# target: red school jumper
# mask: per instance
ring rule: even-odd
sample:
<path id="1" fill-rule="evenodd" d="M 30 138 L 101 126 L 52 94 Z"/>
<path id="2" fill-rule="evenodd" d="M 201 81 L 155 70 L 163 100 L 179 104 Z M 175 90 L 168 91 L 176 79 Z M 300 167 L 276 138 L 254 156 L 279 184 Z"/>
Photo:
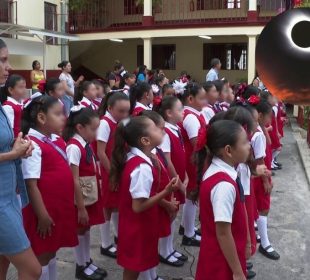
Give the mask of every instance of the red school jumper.
<path id="1" fill-rule="evenodd" d="M 186 157 L 186 169 L 189 180 L 187 188 L 187 191 L 190 192 L 196 189 L 197 187 L 197 169 L 193 161 L 193 155 L 195 150 L 191 143 L 186 131 L 183 126 L 182 122 L 180 125 L 184 142 L 185 151 Z M 202 115 L 198 115 L 191 111 L 185 108 L 184 113 L 184 119 L 188 116 L 186 115 L 192 114 L 199 120 L 200 124 L 200 130 L 197 137 L 198 138 L 201 133 L 205 133 L 206 131 L 206 124 L 204 119 Z"/>
<path id="2" fill-rule="evenodd" d="M 102 165 L 101 168 L 102 184 L 101 188 L 102 192 L 102 200 L 103 208 L 118 208 L 119 204 L 119 191 L 112 191 L 110 187 L 109 178 L 109 174 Z M 105 116 L 101 116 L 101 120 L 105 120 L 108 124 L 110 128 L 110 133 L 108 141 L 106 144 L 106 153 L 107 157 L 111 160 L 112 156 L 112 152 L 114 147 L 114 137 L 117 126 L 117 123 L 114 123 L 112 120 Z"/>
<path id="3" fill-rule="evenodd" d="M 77 232 L 76 234 L 77 220 L 76 211 L 74 205 L 74 182 L 72 173 L 68 163 L 56 149 L 49 144 L 41 141 L 35 137 L 30 136 L 30 139 L 36 143 L 40 148 L 42 153 L 41 172 L 41 177 L 37 180 L 37 185 L 48 213 L 56 225 L 52 227 L 52 235 L 43 239 L 38 235 L 37 230 L 38 219 L 33 209 L 31 203 L 23 209 L 23 217 L 25 230 L 30 241 L 32 249 L 37 256 L 46 253 L 55 252 L 59 249 L 65 247 L 74 247 L 78 245 Z M 53 143 L 65 151 L 65 143 L 61 137 Z"/>
<path id="4" fill-rule="evenodd" d="M 160 165 L 158 169 L 160 182 L 159 186 L 158 193 L 164 190 L 167 185 L 168 185 L 170 181 L 170 177 L 167 168 L 167 162 L 163 152 L 160 148 L 156 148 L 156 154 Z M 160 224 L 159 225 L 159 238 L 163 238 L 169 236 L 171 233 L 171 221 L 172 223 L 170 216 L 167 212 L 163 207 L 159 206 L 159 210 L 158 211 Z M 166 199 L 164 200 L 171 201 L 171 194 L 164 198 Z"/>
<path id="5" fill-rule="evenodd" d="M 227 174 L 223 172 L 218 172 L 205 180 L 202 183 L 200 191 L 200 199 L 199 203 L 200 207 L 200 215 L 202 236 L 199 256 L 196 276 L 195 280 L 233 280 L 233 274 L 219 245 L 216 235 L 216 224 L 214 221 L 213 207 L 211 201 L 211 191 L 217 184 L 224 181 L 230 183 L 235 187 L 236 195 L 232 220 L 231 229 L 240 262 L 245 275 L 246 275 L 246 261 L 245 254 L 247 239 L 246 220 L 245 207 L 240 198 L 240 193 L 236 182 Z"/>
<path id="6" fill-rule="evenodd" d="M 158 226 L 159 222 L 158 217 L 158 206 L 156 205 L 140 213 L 135 213 L 132 208 L 132 197 L 129 190 L 131 181 L 130 174 L 141 164 L 150 164 L 139 156 L 135 156 L 127 162 L 123 171 L 120 183 L 120 194 L 119 217 L 119 229 L 118 248 L 117 263 L 124 268 L 133 271 L 141 272 L 157 266 L 159 262 L 158 251 L 158 245 L 159 231 Z M 156 168 L 152 167 L 153 173 L 153 182 L 151 190 L 150 197 L 154 196 L 157 192 L 158 188 L 158 173 Z"/>
<path id="7" fill-rule="evenodd" d="M 132 116 L 139 116 L 141 112 L 142 112 L 147 109 L 145 109 L 145 108 L 137 106 L 138 107 L 135 107 L 132 113 Z"/>
<path id="8" fill-rule="evenodd" d="M 277 120 L 277 119 L 275 115 L 274 111 L 272 111 L 272 123 L 271 121 L 272 130 L 268 132 L 271 140 L 271 148 L 272 150 L 276 150 L 280 149 L 282 145 L 281 146 L 280 140 L 277 133 L 278 132 L 277 128 L 278 127 Z M 280 113 L 281 112 L 278 112 L 278 116 Z"/>
<path id="9" fill-rule="evenodd" d="M 171 151 L 170 155 L 172 163 L 181 181 L 184 182 L 186 175 L 186 157 L 183 140 L 181 139 L 172 132 L 169 128 L 165 128 L 165 132 L 166 132 L 170 139 L 171 147 Z M 184 204 L 185 202 L 185 194 L 179 190 L 173 193 L 176 200 L 180 202 L 180 204 Z M 181 137 L 181 133 L 180 131 L 180 135 Z"/>
<path id="10" fill-rule="evenodd" d="M 13 126 L 14 138 L 16 138 L 21 130 L 21 122 L 23 106 L 19 104 L 14 104 L 13 102 L 6 100 L 3 104 L 3 106 L 7 105 L 12 107 L 14 114 L 14 121 Z"/>
<path id="11" fill-rule="evenodd" d="M 100 224 L 104 223 L 104 218 L 102 209 L 102 205 L 101 192 L 99 185 L 99 179 L 98 181 L 99 176 L 97 171 L 97 167 L 95 162 L 88 164 L 87 161 L 86 151 L 79 141 L 74 138 L 72 138 L 68 141 L 67 145 L 71 145 L 72 144 L 77 146 L 80 150 L 81 154 L 81 158 L 79 166 L 79 177 L 92 176 L 96 176 L 97 178 L 98 194 L 98 201 L 95 203 L 86 207 L 87 212 L 89 217 L 89 221 L 88 226 L 91 226 Z M 86 227 L 83 225 L 78 224 L 80 225 L 77 226 L 80 228 Z"/>

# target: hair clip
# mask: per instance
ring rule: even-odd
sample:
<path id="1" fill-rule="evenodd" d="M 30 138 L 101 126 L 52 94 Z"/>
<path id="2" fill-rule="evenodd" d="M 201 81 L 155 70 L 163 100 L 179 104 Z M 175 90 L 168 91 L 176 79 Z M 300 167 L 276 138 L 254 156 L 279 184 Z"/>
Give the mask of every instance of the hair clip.
<path id="1" fill-rule="evenodd" d="M 31 95 L 32 96 L 28 99 L 24 101 L 24 106 L 22 107 L 26 108 L 30 105 L 35 98 L 42 96 L 42 93 L 40 92 L 36 92 L 35 94 Z"/>
<path id="2" fill-rule="evenodd" d="M 85 108 L 87 108 L 83 105 L 80 104 L 78 105 L 73 106 L 70 110 L 70 112 L 75 113 L 80 111 Z"/>
<path id="3" fill-rule="evenodd" d="M 248 103 L 252 105 L 257 105 L 260 101 L 260 97 L 255 95 L 253 95 L 249 98 L 248 99 Z"/>
<path id="4" fill-rule="evenodd" d="M 38 88 L 41 93 L 45 93 L 46 87 L 46 80 L 40 80 L 38 84 Z"/>
<path id="5" fill-rule="evenodd" d="M 123 76 L 128 72 L 125 70 L 123 70 L 120 74 L 121 77 L 125 77 Z"/>
<path id="6" fill-rule="evenodd" d="M 172 84 L 174 89 L 177 95 L 178 94 L 183 95 L 185 90 L 185 88 L 187 85 L 187 83 L 182 83 L 184 82 L 175 80 L 173 84 Z"/>
<path id="7" fill-rule="evenodd" d="M 125 128 L 127 125 L 128 125 L 131 119 L 129 118 L 127 118 L 121 121 L 121 122 Z"/>
<path id="8" fill-rule="evenodd" d="M 153 101 L 153 105 L 156 106 L 160 106 L 162 102 L 162 98 L 158 96 L 154 98 Z"/>
<path id="9" fill-rule="evenodd" d="M 157 94 L 160 90 L 158 86 L 156 84 L 152 84 L 152 87 L 151 85 L 153 93 Z"/>

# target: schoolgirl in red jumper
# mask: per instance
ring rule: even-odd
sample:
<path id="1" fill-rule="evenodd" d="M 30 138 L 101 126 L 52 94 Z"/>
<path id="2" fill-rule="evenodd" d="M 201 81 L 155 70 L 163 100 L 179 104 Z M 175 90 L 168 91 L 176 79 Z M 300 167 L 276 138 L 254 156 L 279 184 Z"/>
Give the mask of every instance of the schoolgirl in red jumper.
<path id="1" fill-rule="evenodd" d="M 163 137 L 163 132 L 157 127 L 153 121 L 146 117 L 142 116 L 138 116 L 121 122 L 117 129 L 115 138 L 116 140 L 112 158 L 111 173 L 111 185 L 120 190 L 119 223 L 119 228 L 118 251 L 117 261 L 124 269 L 123 280 L 136 280 L 141 272 L 149 275 L 143 275 L 144 279 L 152 279 L 152 272 L 158 264 L 158 239 L 159 235 L 158 226 L 158 203 L 178 188 L 177 178 L 172 179 L 163 191 L 157 193 L 159 185 L 158 181 L 159 177 L 158 172 L 152 162 L 152 150 L 161 144 Z"/>
<path id="2" fill-rule="evenodd" d="M 91 81 L 94 83 L 94 84 L 96 88 L 96 97 L 93 101 L 94 104 L 99 108 L 103 99 L 105 96 L 103 82 L 100 80 L 95 79 Z"/>
<path id="3" fill-rule="evenodd" d="M 166 160 L 170 177 L 174 177 L 179 176 L 179 186 L 180 190 L 174 193 L 174 198 L 178 201 L 181 206 L 185 204 L 185 197 L 186 187 L 188 183 L 188 177 L 186 171 L 186 157 L 183 138 L 181 134 L 181 128 L 177 125 L 183 121 L 183 106 L 181 102 L 177 97 L 171 96 L 165 96 L 159 106 L 154 108 L 165 120 L 165 134 L 161 149 L 164 153 Z M 182 261 L 186 261 L 188 257 L 174 249 L 174 234 L 176 226 L 174 219 L 171 224 L 171 234 L 166 239 L 161 241 L 160 248 L 162 257 L 168 258 L 168 262 L 173 257 Z"/>
<path id="4" fill-rule="evenodd" d="M 252 182 L 254 187 L 257 207 L 259 213 L 259 217 L 257 221 L 258 232 L 261 239 L 261 243 L 258 251 L 267 257 L 274 260 L 278 260 L 280 256 L 274 249 L 271 245 L 268 237 L 267 224 L 267 219 L 270 208 L 270 196 L 273 186 L 272 182 L 270 177 L 266 176 L 262 176 L 258 177 L 253 177 Z M 270 124 L 272 116 L 272 108 L 270 104 L 265 100 L 261 99 L 259 103 L 254 106 L 258 113 L 258 122 L 259 124 L 256 131 L 253 135 L 251 139 L 251 144 L 256 164 L 265 164 L 270 171 L 271 168 L 271 154 L 268 150 L 268 146 L 266 138 L 267 132 L 265 132 L 265 126 Z"/>
<path id="5" fill-rule="evenodd" d="M 94 110 L 98 110 L 98 106 L 93 102 L 96 100 L 97 96 L 97 91 L 96 87 L 94 83 L 90 81 L 84 81 L 78 88 L 74 95 L 74 105 L 81 105 L 88 108 L 89 107 Z"/>
<path id="6" fill-rule="evenodd" d="M 56 135 L 60 135 L 65 125 L 65 118 L 62 107 L 58 100 L 50 96 L 42 95 L 32 100 L 24 110 L 22 118 L 22 131 L 25 135 L 28 134 L 34 145 L 34 149 L 31 156 L 23 160 L 22 165 L 24 178 L 27 186 L 30 203 L 27 207 L 23 209 L 24 226 L 32 247 L 38 259 L 42 266 L 42 275 L 40 279 L 56 280 L 56 254 L 59 249 L 65 247 L 73 247 L 78 244 L 77 235 L 75 229 L 77 225 L 77 219 L 74 204 L 74 182 L 65 151 L 66 145 L 62 138 Z"/>
<path id="7" fill-rule="evenodd" d="M 6 99 L 3 103 L 3 108 L 8 118 L 14 133 L 14 137 L 15 139 L 21 130 L 21 119 L 23 107 L 23 101 L 26 96 L 26 84 L 25 80 L 22 76 L 16 75 L 11 75 L 7 80 L 5 86 L 5 99 Z"/>
<path id="8" fill-rule="evenodd" d="M 211 165 L 208 167 L 207 171 L 203 174 L 206 158 L 206 150 L 203 146 L 198 155 L 199 160 L 198 165 L 198 174 L 202 181 L 199 194 L 200 214 L 202 237 L 196 275 L 197 280 L 246 280 L 246 251 L 249 252 L 251 247 L 251 242 L 247 230 L 247 222 L 244 202 L 245 200 L 243 188 L 237 175 L 235 168 L 238 164 L 246 162 L 250 151 L 250 147 L 246 132 L 241 125 L 236 122 L 229 120 L 220 120 L 213 123 L 208 130 L 206 144 L 213 156 Z"/>
<path id="9" fill-rule="evenodd" d="M 130 114 L 133 116 L 138 116 L 142 111 L 147 110 L 151 110 L 152 108 L 153 96 L 153 92 L 151 87 L 148 83 L 144 82 L 139 82 L 139 83 L 131 87 L 130 94 Z"/>
<path id="10" fill-rule="evenodd" d="M 136 80 L 136 75 L 131 73 L 126 72 L 123 76 L 122 79 L 120 87 L 123 88 L 123 93 L 125 93 L 129 98 L 130 94 L 130 91 L 131 87 L 135 84 Z"/>
<path id="11" fill-rule="evenodd" d="M 96 132 L 99 125 L 99 119 L 97 114 L 92 109 L 81 106 L 74 106 L 71 110 L 63 135 L 67 143 L 66 151 L 74 179 L 75 187 L 75 200 L 78 217 L 78 223 L 77 230 L 79 245 L 75 247 L 76 267 L 76 272 L 75 277 L 78 279 L 101 279 L 107 275 L 106 271 L 102 270 L 92 263 L 90 256 L 90 227 L 94 225 L 102 224 L 104 220 L 101 202 L 101 195 L 99 185 L 99 173 L 97 169 L 95 157 L 90 144 L 96 137 Z M 91 204 L 86 206 L 84 202 L 84 195 L 80 183 L 81 177 L 94 177 L 97 182 L 97 200 Z"/>
<path id="12" fill-rule="evenodd" d="M 172 224 L 176 217 L 179 207 L 179 202 L 176 198 L 176 191 L 172 196 L 170 195 L 168 196 L 159 203 L 160 207 L 159 208 L 160 231 L 159 234 L 159 254 L 161 262 L 175 267 L 179 267 L 184 265 L 184 263 L 188 258 L 184 255 L 180 253 L 173 249 L 173 243 L 172 241 L 174 233 L 174 228 L 172 228 Z M 160 186 L 158 192 L 162 191 L 169 182 L 171 178 L 179 176 L 176 173 L 170 177 L 168 169 L 168 161 L 161 147 L 156 147 L 156 149 L 152 152 L 156 155 L 155 159 L 157 160 L 158 164 L 155 165 L 160 173 Z M 141 115 L 149 117 L 152 121 L 153 120 L 157 127 L 164 131 L 165 129 L 165 122 L 163 118 L 157 113 L 153 111 L 143 111 Z M 179 102 L 178 98 L 174 98 Z M 167 102 L 164 99 L 163 102 Z M 182 109 L 182 104 L 180 103 L 181 107 Z M 161 107 L 159 103 L 158 106 Z"/>
<path id="13" fill-rule="evenodd" d="M 189 180 L 186 191 L 186 197 L 185 204 L 183 208 L 182 225 L 184 228 L 184 235 L 181 243 L 186 246 L 199 246 L 201 237 L 195 231 L 195 222 L 197 207 L 191 200 L 191 194 L 197 187 L 197 172 L 193 157 L 197 142 L 200 130 L 206 129 L 206 124 L 201 112 L 205 104 L 206 100 L 205 90 L 200 86 L 196 84 L 189 84 L 181 96 L 184 105 L 184 120 L 180 125 L 184 142 L 186 157 L 186 170 Z M 181 227 L 180 233 L 182 233 L 182 229 Z"/>
<path id="14" fill-rule="evenodd" d="M 115 137 L 114 137 L 118 122 L 125 118 L 129 115 L 130 104 L 129 99 L 123 92 L 115 92 L 107 94 L 107 95 L 99 110 L 100 120 L 100 125 L 97 132 L 97 153 L 100 163 L 102 182 L 101 188 L 102 190 L 103 203 L 102 204 L 105 218 L 105 222 L 100 226 L 101 238 L 101 254 L 111 257 L 116 258 L 116 248 L 111 240 L 110 221 L 112 221 L 114 229 L 114 236 L 118 237 L 118 217 L 119 195 L 118 190 L 112 191 L 109 182 L 109 177 L 111 165 L 111 159 L 114 146 Z"/>
<path id="15" fill-rule="evenodd" d="M 215 108 L 214 109 L 214 105 L 217 101 L 219 97 L 219 93 L 216 88 L 214 84 L 211 82 L 209 81 L 203 84 L 203 88 L 205 89 L 206 93 L 207 104 L 203 107 L 202 114 L 204 118 L 206 123 L 208 124 L 211 119 L 217 112 Z"/>

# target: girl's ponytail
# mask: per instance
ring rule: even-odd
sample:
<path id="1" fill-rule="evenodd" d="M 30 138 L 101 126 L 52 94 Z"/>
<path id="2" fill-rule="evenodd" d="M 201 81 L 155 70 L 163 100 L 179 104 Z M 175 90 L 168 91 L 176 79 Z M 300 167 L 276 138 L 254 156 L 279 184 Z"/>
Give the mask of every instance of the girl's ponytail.
<path id="1" fill-rule="evenodd" d="M 84 81 L 80 86 L 75 89 L 74 98 L 74 105 L 79 105 L 79 103 L 83 98 L 84 94 L 85 90 L 86 92 L 90 86 L 90 85 L 95 84 L 91 81 Z"/>

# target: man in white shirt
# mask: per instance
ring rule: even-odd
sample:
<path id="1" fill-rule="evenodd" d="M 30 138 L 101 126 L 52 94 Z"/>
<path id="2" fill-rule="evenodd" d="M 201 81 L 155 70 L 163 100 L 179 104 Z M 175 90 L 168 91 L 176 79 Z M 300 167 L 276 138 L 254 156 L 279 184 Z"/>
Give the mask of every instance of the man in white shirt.
<path id="1" fill-rule="evenodd" d="M 218 73 L 221 68 L 221 64 L 220 59 L 216 58 L 213 58 L 211 61 L 211 68 L 207 74 L 206 77 L 206 82 L 211 81 L 211 82 L 219 79 Z"/>

